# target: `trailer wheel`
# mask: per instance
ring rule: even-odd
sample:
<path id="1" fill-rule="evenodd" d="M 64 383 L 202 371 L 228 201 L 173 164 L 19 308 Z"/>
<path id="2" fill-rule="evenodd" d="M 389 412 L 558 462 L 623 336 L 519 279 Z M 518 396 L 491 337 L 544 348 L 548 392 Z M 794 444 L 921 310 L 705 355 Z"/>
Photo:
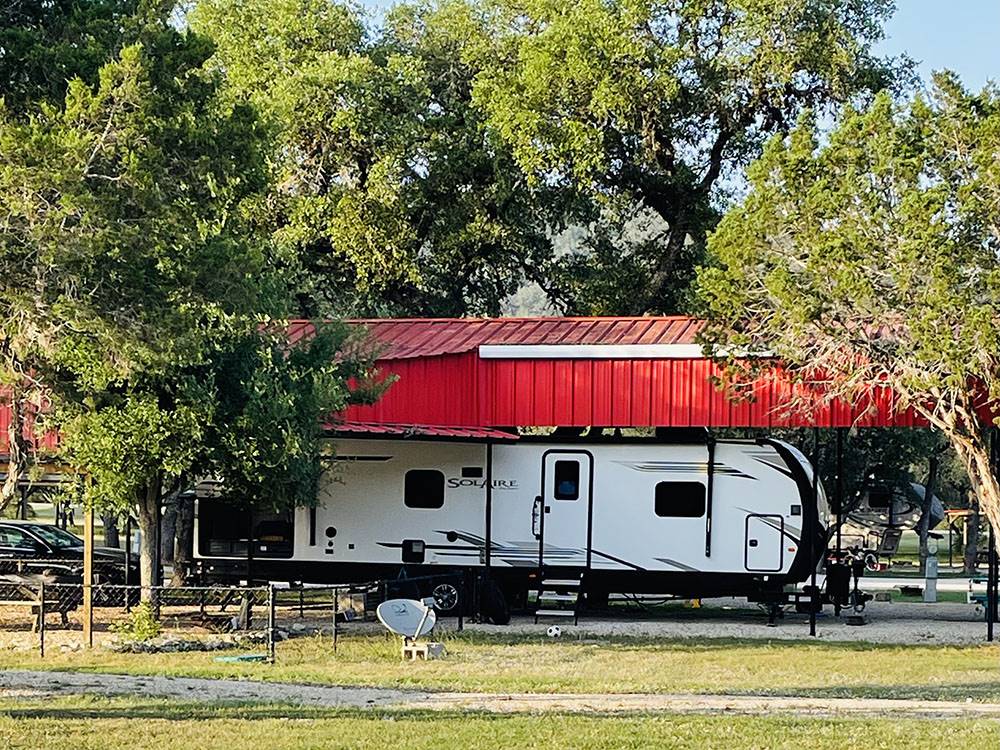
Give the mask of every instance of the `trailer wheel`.
<path id="1" fill-rule="evenodd" d="M 510 612 L 507 600 L 502 590 L 496 582 L 492 580 L 482 582 L 480 597 L 481 608 L 483 617 L 493 624 L 500 625 L 507 625 L 510 621 Z"/>
<path id="2" fill-rule="evenodd" d="M 433 589 L 432 595 L 435 601 L 435 607 L 438 611 L 443 613 L 453 610 L 458 603 L 459 597 L 458 591 L 454 585 L 446 583 L 441 583 Z"/>

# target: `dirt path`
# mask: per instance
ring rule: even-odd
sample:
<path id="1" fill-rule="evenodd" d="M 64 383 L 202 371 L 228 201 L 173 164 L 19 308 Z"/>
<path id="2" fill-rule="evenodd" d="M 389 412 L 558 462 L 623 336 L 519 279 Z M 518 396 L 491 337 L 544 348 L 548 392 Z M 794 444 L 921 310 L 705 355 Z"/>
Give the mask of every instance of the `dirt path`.
<path id="1" fill-rule="evenodd" d="M 904 700 L 672 694 L 506 694 L 434 692 L 354 687 L 316 686 L 264 682 L 45 671 L 10 671 L 0 673 L 0 699 L 36 698 L 72 694 L 145 696 L 204 702 L 279 703 L 328 708 L 375 708 L 452 710 L 471 710 L 501 713 L 546 712 L 629 712 L 705 714 L 787 714 L 813 716 L 900 716 L 920 718 L 953 717 L 1000 719 L 1000 704 Z"/>

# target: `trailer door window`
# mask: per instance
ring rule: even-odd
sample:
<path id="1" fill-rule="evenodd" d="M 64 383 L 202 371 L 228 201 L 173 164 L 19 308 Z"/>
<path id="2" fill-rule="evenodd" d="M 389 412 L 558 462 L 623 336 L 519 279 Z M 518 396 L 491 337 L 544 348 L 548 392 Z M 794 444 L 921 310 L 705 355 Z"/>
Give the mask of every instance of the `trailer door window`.
<path id="1" fill-rule="evenodd" d="M 655 488 L 655 512 L 657 516 L 664 517 L 695 518 L 703 516 L 706 511 L 706 490 L 705 485 L 699 482 L 668 482 L 658 482 Z"/>
<path id="2" fill-rule="evenodd" d="M 406 472 L 404 484 L 404 502 L 407 507 L 423 509 L 437 509 L 443 507 L 444 500 L 445 478 L 443 472 L 436 470 L 414 469 Z"/>
<path id="3" fill-rule="evenodd" d="M 553 495 L 556 500 L 577 500 L 579 496 L 580 470 L 580 462 L 573 460 L 559 460 L 554 463 L 554 484 Z"/>

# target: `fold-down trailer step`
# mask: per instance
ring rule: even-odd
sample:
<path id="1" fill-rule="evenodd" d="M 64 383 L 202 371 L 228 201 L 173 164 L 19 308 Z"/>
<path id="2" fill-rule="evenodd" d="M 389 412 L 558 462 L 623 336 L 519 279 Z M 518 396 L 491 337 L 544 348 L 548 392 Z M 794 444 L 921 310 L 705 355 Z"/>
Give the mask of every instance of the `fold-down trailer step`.
<path id="1" fill-rule="evenodd" d="M 581 581 L 578 579 L 545 579 L 536 586 L 539 588 L 552 589 L 576 587 L 580 587 Z"/>
<path id="2" fill-rule="evenodd" d="M 539 601 L 552 601 L 573 602 L 577 602 L 579 598 L 576 594 L 543 593 L 545 592 L 539 593 L 538 598 Z"/>

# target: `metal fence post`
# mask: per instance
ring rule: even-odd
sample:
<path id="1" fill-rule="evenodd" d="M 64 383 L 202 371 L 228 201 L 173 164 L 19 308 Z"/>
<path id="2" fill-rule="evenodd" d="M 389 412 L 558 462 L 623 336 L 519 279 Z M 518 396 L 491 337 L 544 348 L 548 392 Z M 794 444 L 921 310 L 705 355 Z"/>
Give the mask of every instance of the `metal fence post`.
<path id="1" fill-rule="evenodd" d="M 132 556 L 131 552 L 132 546 L 132 520 L 130 512 L 125 523 L 125 567 L 124 574 L 125 596 L 125 610 L 126 614 L 131 613 L 131 604 L 129 592 L 130 578 L 130 571 L 132 563 Z"/>
<path id="2" fill-rule="evenodd" d="M 269 583 L 268 586 L 268 616 L 267 633 L 268 655 L 269 663 L 273 664 L 275 661 L 275 624 L 276 620 L 275 603 L 275 592 L 274 585 Z"/>
<path id="3" fill-rule="evenodd" d="M 39 634 L 39 649 L 40 657 L 44 659 L 45 653 L 45 585 L 44 581 L 39 584 L 39 618 L 38 622 Z"/>
<path id="4" fill-rule="evenodd" d="M 332 627 L 333 649 L 334 653 L 337 653 L 338 643 L 338 622 L 337 618 L 339 605 L 339 592 L 336 586 L 333 590 Z"/>

